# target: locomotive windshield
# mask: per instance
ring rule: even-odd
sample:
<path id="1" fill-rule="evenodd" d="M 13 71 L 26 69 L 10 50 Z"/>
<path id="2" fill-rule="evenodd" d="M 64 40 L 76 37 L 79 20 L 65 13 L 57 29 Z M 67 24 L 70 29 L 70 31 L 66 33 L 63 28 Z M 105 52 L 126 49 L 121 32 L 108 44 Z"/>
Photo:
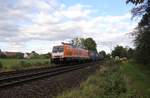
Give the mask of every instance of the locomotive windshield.
<path id="1" fill-rule="evenodd" d="M 63 46 L 54 46 L 53 49 L 52 53 L 53 52 L 54 53 L 59 52 L 63 52 L 64 49 Z"/>

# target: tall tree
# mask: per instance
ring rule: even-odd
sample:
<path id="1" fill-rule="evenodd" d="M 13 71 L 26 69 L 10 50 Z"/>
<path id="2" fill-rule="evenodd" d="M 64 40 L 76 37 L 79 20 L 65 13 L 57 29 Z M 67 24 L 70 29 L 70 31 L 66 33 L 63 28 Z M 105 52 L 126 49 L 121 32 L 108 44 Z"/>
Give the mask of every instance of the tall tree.
<path id="1" fill-rule="evenodd" d="M 135 50 L 131 48 L 130 47 L 127 51 L 127 57 L 130 59 L 134 57 L 134 54 Z"/>
<path id="2" fill-rule="evenodd" d="M 97 51 L 96 46 L 97 48 L 96 42 L 91 38 L 84 38 L 86 39 L 82 38 L 73 38 L 75 39 L 71 40 L 71 44 L 78 47 L 87 49 L 93 51 Z"/>
<path id="3" fill-rule="evenodd" d="M 71 40 L 71 44 L 77 47 L 84 48 L 84 38 L 82 38 L 76 37 L 78 38 L 74 38 Z"/>
<path id="4" fill-rule="evenodd" d="M 103 50 L 98 53 L 103 56 L 105 59 L 106 55 L 106 52 Z"/>
<path id="5" fill-rule="evenodd" d="M 136 5 L 144 2 L 144 0 L 127 0 L 126 3 L 132 2 L 132 3 Z"/>
<path id="6" fill-rule="evenodd" d="M 97 51 L 96 46 L 97 48 L 96 42 L 91 38 L 86 38 L 84 41 L 84 45 L 86 49 L 94 51 Z"/>
<path id="7" fill-rule="evenodd" d="M 127 49 L 121 46 L 117 45 L 112 52 L 112 56 L 115 57 L 116 56 L 123 57 L 127 57 Z"/>
<path id="8" fill-rule="evenodd" d="M 136 56 L 136 61 L 140 63 L 146 64 L 150 64 L 150 0 L 127 0 L 127 2 L 130 2 L 136 5 L 136 7 L 132 9 L 132 12 L 133 16 L 143 15 L 141 20 L 138 24 L 137 28 L 135 30 L 135 39 L 136 53 L 134 54 L 136 54 L 135 58 Z M 138 5 L 139 4 L 141 5 Z"/>

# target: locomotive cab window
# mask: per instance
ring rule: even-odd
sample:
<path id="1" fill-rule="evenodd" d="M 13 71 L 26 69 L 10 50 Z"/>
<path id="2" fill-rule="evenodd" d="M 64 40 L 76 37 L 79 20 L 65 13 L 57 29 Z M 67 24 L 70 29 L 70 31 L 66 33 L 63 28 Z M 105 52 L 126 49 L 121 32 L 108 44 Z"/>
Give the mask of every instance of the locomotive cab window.
<path id="1" fill-rule="evenodd" d="M 64 49 L 63 46 L 60 46 L 59 48 L 59 52 L 63 52 Z"/>
<path id="2" fill-rule="evenodd" d="M 52 52 L 54 53 L 59 52 L 63 52 L 64 49 L 63 46 L 55 46 L 54 48 L 53 46 L 53 51 Z"/>

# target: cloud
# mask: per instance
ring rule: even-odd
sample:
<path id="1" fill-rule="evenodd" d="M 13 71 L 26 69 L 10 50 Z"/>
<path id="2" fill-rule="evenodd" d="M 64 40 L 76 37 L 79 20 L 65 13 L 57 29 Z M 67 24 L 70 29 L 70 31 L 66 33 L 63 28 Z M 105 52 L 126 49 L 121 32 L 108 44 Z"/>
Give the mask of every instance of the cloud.
<path id="1" fill-rule="evenodd" d="M 40 50 L 42 46 L 46 48 L 44 51 L 49 51 L 49 47 L 44 44 L 36 46 L 36 41 L 40 43 L 44 41 L 44 43 L 50 43 L 51 45 L 50 47 L 59 43 L 63 41 L 67 41 L 75 37 L 93 37 L 96 41 L 98 45 L 98 50 L 106 49 L 106 47 L 109 52 L 111 48 L 115 46 L 115 45 L 120 44 L 125 46 L 128 45 L 132 45 L 131 43 L 132 39 L 125 35 L 128 33 L 136 26 L 136 22 L 130 22 L 130 17 L 132 16 L 128 13 L 119 16 L 115 15 L 97 16 L 93 16 L 94 12 L 93 8 L 89 5 L 85 5 L 77 4 L 71 6 L 67 6 L 64 4 L 59 3 L 57 0 L 27 0 L 29 1 L 21 0 L 12 0 L 12 2 L 8 1 L 10 0 L 5 0 L 5 2 L 1 0 L 0 3 L 0 43 L 10 44 L 9 45 L 6 49 L 10 49 L 12 48 L 8 48 L 13 46 L 13 51 L 18 51 L 18 50 L 22 51 L 31 50 L 35 47 L 36 49 L 34 50 Z M 30 43 L 35 43 L 30 49 L 27 47 L 31 47 Z"/>
<path id="2" fill-rule="evenodd" d="M 87 8 L 89 8 L 89 6 L 85 6 L 78 4 L 76 4 L 76 5 L 68 7 L 69 8 L 64 8 L 59 11 L 59 13 L 63 14 L 65 17 L 72 19 L 78 19 L 83 18 L 87 18 L 88 16 L 91 12 L 91 10 Z M 85 9 L 86 8 L 88 9 Z"/>

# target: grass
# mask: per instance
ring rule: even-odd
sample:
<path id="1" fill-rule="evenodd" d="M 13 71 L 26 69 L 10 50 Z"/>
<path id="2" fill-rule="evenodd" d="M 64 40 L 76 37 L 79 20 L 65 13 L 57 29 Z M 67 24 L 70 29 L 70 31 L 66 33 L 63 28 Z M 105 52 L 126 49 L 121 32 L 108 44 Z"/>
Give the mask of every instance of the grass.
<path id="1" fill-rule="evenodd" d="M 50 59 L 0 59 L 0 61 L 3 67 L 3 70 L 6 71 L 12 70 L 21 69 L 27 68 L 34 67 L 42 66 L 43 64 L 43 66 L 51 64 L 50 63 Z"/>
<path id="2" fill-rule="evenodd" d="M 132 87 L 136 88 L 137 91 L 140 96 L 144 95 L 149 96 L 146 98 L 150 98 L 150 68 L 149 70 L 148 66 L 141 65 L 133 63 L 124 63 L 121 65 L 121 70 L 127 75 L 130 80 L 131 85 L 132 83 Z"/>
<path id="3" fill-rule="evenodd" d="M 120 67 L 117 65 L 105 65 L 102 69 L 97 71 L 94 75 L 91 75 L 84 83 L 83 82 L 79 88 L 76 88 L 70 91 L 67 91 L 60 95 L 55 98 L 137 98 L 135 97 L 137 94 L 136 89 L 132 88 L 128 82 L 128 81 L 124 76 L 124 75 L 121 71 Z"/>

